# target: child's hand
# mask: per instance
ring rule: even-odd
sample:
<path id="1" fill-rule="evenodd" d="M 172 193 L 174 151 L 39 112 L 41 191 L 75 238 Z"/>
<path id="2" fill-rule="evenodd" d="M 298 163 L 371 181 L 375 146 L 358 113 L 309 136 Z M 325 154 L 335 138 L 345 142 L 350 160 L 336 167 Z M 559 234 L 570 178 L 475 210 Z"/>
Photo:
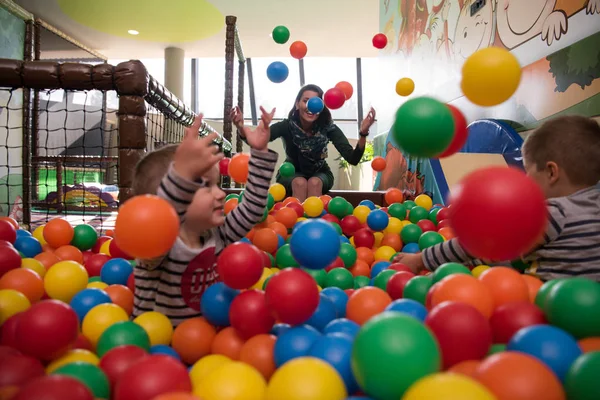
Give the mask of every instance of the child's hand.
<path id="1" fill-rule="evenodd" d="M 401 263 L 409 267 L 414 274 L 417 274 L 426 268 L 423 262 L 421 253 L 415 253 L 417 254 L 409 253 L 398 253 L 393 260 L 394 263 Z"/>
<path id="2" fill-rule="evenodd" d="M 236 126 L 239 130 L 243 130 L 244 126 L 244 121 L 243 116 L 239 107 L 240 106 L 237 106 L 231 109 L 230 116 L 231 120 L 234 126 Z"/>
<path id="3" fill-rule="evenodd" d="M 261 120 L 255 130 L 246 127 L 245 126 L 243 130 L 246 138 L 247 143 L 254 149 L 261 151 L 266 151 L 270 140 L 270 129 L 269 127 L 272 121 L 275 112 L 275 108 L 269 113 L 261 106 L 260 108 L 262 113 Z"/>
<path id="4" fill-rule="evenodd" d="M 202 122 L 202 115 L 197 115 L 192 126 L 185 129 L 184 137 L 177 149 L 174 158 L 174 167 L 176 172 L 182 177 L 191 181 L 195 181 L 201 177 L 223 158 L 223 153 L 219 151 L 219 147 L 214 144 L 213 140 L 217 139 L 218 134 L 214 132 L 202 138 L 198 138 L 198 132 Z"/>

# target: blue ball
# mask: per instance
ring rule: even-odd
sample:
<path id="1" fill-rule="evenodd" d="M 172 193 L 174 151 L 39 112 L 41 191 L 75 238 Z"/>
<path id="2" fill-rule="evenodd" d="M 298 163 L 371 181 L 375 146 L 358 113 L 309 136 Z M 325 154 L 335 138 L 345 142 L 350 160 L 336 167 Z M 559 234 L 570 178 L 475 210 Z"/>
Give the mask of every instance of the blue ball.
<path id="1" fill-rule="evenodd" d="M 267 76 L 269 80 L 275 83 L 280 83 L 284 82 L 287 78 L 289 74 L 289 70 L 287 66 L 282 62 L 277 61 L 270 64 L 267 69 Z"/>
<path id="2" fill-rule="evenodd" d="M 100 304 L 108 303 L 112 303 L 112 300 L 106 292 L 102 290 L 94 288 L 87 288 L 74 295 L 71 300 L 70 305 L 77 315 L 80 322 L 81 323 L 88 312 L 94 307 Z"/>
<path id="3" fill-rule="evenodd" d="M 322 335 L 315 329 L 306 325 L 301 325 L 299 326 L 295 326 L 282 333 L 277 339 L 274 348 L 274 358 L 276 366 L 279 367 L 288 361 L 296 358 L 306 356 L 316 339 Z"/>
<path id="4" fill-rule="evenodd" d="M 377 276 L 382 271 L 387 269 L 391 264 L 389 261 L 383 261 L 383 260 L 373 264 L 370 273 L 370 277 L 373 278 Z"/>
<path id="5" fill-rule="evenodd" d="M 270 334 L 277 336 L 279 336 L 284 332 L 291 328 L 291 325 L 283 323 L 278 323 L 280 324 L 275 324 L 271 330 Z"/>
<path id="6" fill-rule="evenodd" d="M 374 210 L 376 209 L 376 205 L 370 200 L 365 200 L 367 199 L 360 201 L 359 205 L 363 205 L 366 206 L 372 210 Z"/>
<path id="7" fill-rule="evenodd" d="M 323 100 L 319 97 L 315 96 L 315 97 L 310 98 L 307 103 L 307 108 L 309 112 L 313 114 L 317 114 L 321 112 L 324 108 L 324 104 Z"/>
<path id="8" fill-rule="evenodd" d="M 417 253 L 421 251 L 419 247 L 418 243 L 408 243 L 402 248 L 401 252 L 406 253 Z"/>
<path id="9" fill-rule="evenodd" d="M 348 295 L 341 289 L 337 287 L 329 287 L 322 290 L 320 294 L 325 296 L 331 300 L 336 308 L 337 318 L 342 318 L 346 316 L 346 308 L 348 300 Z"/>
<path id="10" fill-rule="evenodd" d="M 353 340 L 346 335 L 338 333 L 328 335 L 320 337 L 315 341 L 310 350 L 308 355 L 323 360 L 333 367 L 337 371 L 344 382 L 348 392 L 353 393 L 359 388 L 352 371 L 351 364 L 351 359 Z"/>
<path id="11" fill-rule="evenodd" d="M 285 243 L 285 240 L 281 235 L 277 234 L 278 240 L 278 249 L 282 247 Z"/>
<path id="12" fill-rule="evenodd" d="M 252 243 L 248 238 L 244 237 L 237 242 L 246 243 L 252 244 Z"/>
<path id="13" fill-rule="evenodd" d="M 424 305 L 414 300 L 410 299 L 396 299 L 386 307 L 385 311 L 391 311 L 398 312 L 409 315 L 417 319 L 422 322 L 424 321 L 428 313 L 428 312 Z"/>
<path id="14" fill-rule="evenodd" d="M 346 243 L 350 244 L 350 243 L 349 239 L 345 236 L 344 235 L 340 235 L 340 242 L 341 244 Z"/>
<path id="15" fill-rule="evenodd" d="M 336 319 L 337 315 L 336 307 L 332 300 L 326 296 L 321 293 L 320 294 L 319 302 L 317 308 L 309 319 L 304 324 L 311 326 L 317 330 L 322 332 L 327 324 L 333 320 Z"/>
<path id="16" fill-rule="evenodd" d="M 327 214 L 326 210 L 323 210 L 319 216 L 320 217 L 322 217 L 326 215 Z"/>
<path id="17" fill-rule="evenodd" d="M 37 239 L 32 236 L 26 236 L 22 235 L 17 237 L 14 243 L 15 249 L 22 253 L 26 258 L 32 258 L 34 257 L 42 252 L 42 245 Z"/>
<path id="18" fill-rule="evenodd" d="M 370 229 L 377 232 L 382 231 L 388 226 L 389 221 L 389 217 L 385 211 L 379 210 L 372 210 L 367 217 L 367 224 Z"/>
<path id="19" fill-rule="evenodd" d="M 559 378 L 563 382 L 572 363 L 583 353 L 575 338 L 568 333 L 556 327 L 549 325 L 533 325 L 519 330 L 511 339 L 507 345 L 506 351 L 516 351 L 528 354 L 538 359 L 548 366 Z"/>
<path id="20" fill-rule="evenodd" d="M 149 350 L 149 353 L 154 355 L 155 354 L 167 355 L 172 357 L 179 361 L 181 361 L 181 357 L 179 355 L 172 347 L 166 345 L 160 344 L 156 344 L 158 345 L 151 346 Z"/>
<path id="21" fill-rule="evenodd" d="M 338 233 L 334 227 L 328 222 L 318 219 L 311 219 L 303 222 L 292 235 L 290 242 L 291 253 L 298 263 L 304 268 L 317 269 L 321 269 L 325 268 L 335 260 L 339 253 L 341 245 Z"/>
<path id="22" fill-rule="evenodd" d="M 200 308 L 203 315 L 209 323 L 216 326 L 225 327 L 230 325 L 229 316 L 230 307 L 232 302 L 239 292 L 239 291 L 228 287 L 223 282 L 219 282 L 208 287 L 203 294 L 200 301 Z"/>
<path id="23" fill-rule="evenodd" d="M 21 229 L 17 229 L 19 230 L 16 230 L 16 235 L 18 239 L 18 237 L 27 236 L 32 236 L 32 235 L 29 231 Z"/>
<path id="24" fill-rule="evenodd" d="M 131 264 L 128 260 L 121 258 L 114 258 L 109 260 L 102 266 L 100 275 L 101 281 L 109 285 L 118 284 L 126 286 L 129 277 L 133 271 L 133 268 Z"/>
<path id="25" fill-rule="evenodd" d="M 335 333 L 340 333 L 345 334 L 352 338 L 356 337 L 360 329 L 360 325 L 353 321 L 349 320 L 345 318 L 338 318 L 338 319 L 331 321 L 324 329 L 323 333 L 327 335 Z"/>

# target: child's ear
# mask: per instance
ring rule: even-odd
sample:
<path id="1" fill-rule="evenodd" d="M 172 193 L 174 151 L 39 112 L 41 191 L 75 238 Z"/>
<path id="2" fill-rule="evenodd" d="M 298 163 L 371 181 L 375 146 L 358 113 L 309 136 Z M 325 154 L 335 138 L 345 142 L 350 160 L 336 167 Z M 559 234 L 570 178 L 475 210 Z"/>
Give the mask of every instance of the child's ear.
<path id="1" fill-rule="evenodd" d="M 560 170 L 559 166 L 554 162 L 553 161 L 549 161 L 546 165 L 546 175 L 550 184 L 553 184 L 557 182 L 559 178 L 559 174 Z"/>

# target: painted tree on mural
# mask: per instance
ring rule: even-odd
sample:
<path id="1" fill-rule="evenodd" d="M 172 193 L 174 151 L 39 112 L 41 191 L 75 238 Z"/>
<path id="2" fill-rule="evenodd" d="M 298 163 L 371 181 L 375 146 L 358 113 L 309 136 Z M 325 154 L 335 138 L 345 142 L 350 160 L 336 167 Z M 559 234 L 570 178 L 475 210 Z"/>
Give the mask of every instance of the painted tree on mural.
<path id="1" fill-rule="evenodd" d="M 550 64 L 550 68 L 549 72 L 553 74 L 556 84 L 555 92 L 564 92 L 573 84 L 578 84 L 583 90 L 586 86 L 590 86 L 594 80 L 600 78 L 600 32 L 582 40 L 564 49 L 550 55 L 547 58 Z"/>

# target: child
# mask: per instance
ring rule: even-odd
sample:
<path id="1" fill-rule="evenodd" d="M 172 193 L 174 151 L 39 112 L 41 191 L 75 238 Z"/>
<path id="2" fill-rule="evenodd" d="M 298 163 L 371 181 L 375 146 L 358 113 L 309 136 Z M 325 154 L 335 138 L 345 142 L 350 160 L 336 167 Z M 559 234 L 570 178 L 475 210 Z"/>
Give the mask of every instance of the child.
<path id="1" fill-rule="evenodd" d="M 267 148 L 270 136 L 269 126 L 275 110 L 270 113 L 261 108 L 263 113 L 258 127 L 254 130 L 248 130 L 247 140 L 251 148 L 248 180 L 244 194 L 244 201 L 234 210 L 224 217 L 224 206 L 225 194 L 219 186 L 220 179 L 218 163 L 224 156 L 214 144 L 215 133 L 199 139 L 197 135 L 201 122 L 201 116 L 197 117 L 192 126 L 186 129 L 185 136 L 181 144 L 164 147 L 145 156 L 136 167 L 133 187 L 135 194 L 155 194 L 169 201 L 178 213 L 181 223 L 179 236 L 168 254 L 156 260 L 139 260 L 134 270 L 135 286 L 133 318 L 146 311 L 157 311 L 167 316 L 175 326 L 187 319 L 200 316 L 200 299 L 205 289 L 217 281 L 217 272 L 215 268 L 216 258 L 226 246 L 243 238 L 262 218 L 267 202 L 269 186 L 279 154 Z"/>
<path id="2" fill-rule="evenodd" d="M 564 116 L 548 121 L 527 137 L 522 149 L 526 174 L 541 186 L 546 198 L 549 214 L 548 225 L 542 241 L 527 254 L 522 257 L 523 262 L 532 263 L 526 273 L 533 274 L 545 281 L 553 279 L 577 276 L 585 277 L 600 282 L 600 128 L 597 122 L 591 119 L 578 116 Z M 434 270 L 443 263 L 454 262 L 476 265 L 484 262 L 474 259 L 461 248 L 457 239 L 452 239 L 427 249 L 419 254 L 399 254 L 393 261 L 405 263 L 416 273 L 424 269 Z"/>

